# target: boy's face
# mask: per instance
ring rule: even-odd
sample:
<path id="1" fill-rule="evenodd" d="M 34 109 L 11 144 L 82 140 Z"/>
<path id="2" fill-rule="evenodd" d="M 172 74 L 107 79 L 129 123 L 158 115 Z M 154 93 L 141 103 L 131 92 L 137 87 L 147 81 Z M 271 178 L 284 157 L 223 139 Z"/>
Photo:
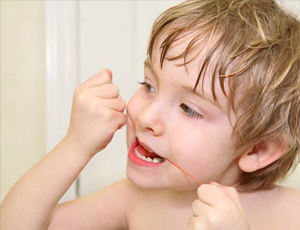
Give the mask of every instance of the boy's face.
<path id="1" fill-rule="evenodd" d="M 240 171 L 237 165 L 237 157 L 234 153 L 234 143 L 231 137 L 232 131 L 232 126 L 226 113 L 203 97 L 202 90 L 202 80 L 198 84 L 196 92 L 193 92 L 202 59 L 205 46 L 197 58 L 187 65 L 188 72 L 186 72 L 185 67 L 176 65 L 182 63 L 183 59 L 169 61 L 165 59 L 162 70 L 160 66 L 160 51 L 159 47 L 162 41 L 162 35 L 154 45 L 152 62 L 148 59 L 146 60 L 144 82 L 147 84 L 140 87 L 128 103 L 127 110 L 130 117 L 127 124 L 127 145 L 129 150 L 136 138 L 142 143 L 160 156 L 170 160 L 204 183 L 215 181 L 225 185 L 233 185 L 239 177 Z M 156 188 L 178 190 L 186 190 L 198 188 L 198 184 L 187 176 L 167 160 L 157 164 L 133 160 L 136 156 L 128 158 L 127 177 L 137 185 L 146 188 Z M 171 56 L 181 53 L 189 41 L 188 37 L 172 45 L 168 51 L 167 56 Z M 206 97 L 212 98 L 210 75 L 213 71 L 208 68 L 203 86 Z M 222 107 L 227 108 L 227 99 L 224 95 L 217 80 L 215 84 L 217 97 Z M 232 124 L 235 124 L 235 116 L 232 116 Z M 139 147 L 139 152 L 144 153 Z"/>

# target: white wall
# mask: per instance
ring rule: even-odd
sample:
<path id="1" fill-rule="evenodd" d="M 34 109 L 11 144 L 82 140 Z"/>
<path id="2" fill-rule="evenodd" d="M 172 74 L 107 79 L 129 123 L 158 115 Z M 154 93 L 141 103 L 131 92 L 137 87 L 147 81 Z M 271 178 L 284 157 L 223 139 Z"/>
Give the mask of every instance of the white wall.
<path id="1" fill-rule="evenodd" d="M 1 1 L 1 187 L 1 201 L 13 184 L 31 167 L 40 159 L 45 155 L 45 49 L 45 29 L 44 20 L 45 10 L 43 1 Z"/>

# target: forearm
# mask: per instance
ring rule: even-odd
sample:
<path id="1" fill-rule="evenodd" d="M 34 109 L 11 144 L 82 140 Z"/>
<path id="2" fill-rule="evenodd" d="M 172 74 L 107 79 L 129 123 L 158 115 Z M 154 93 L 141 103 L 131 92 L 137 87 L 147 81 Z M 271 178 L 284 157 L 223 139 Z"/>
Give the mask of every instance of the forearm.
<path id="1" fill-rule="evenodd" d="M 50 153 L 23 176 L 13 187 L 4 200 L 1 206 L 1 229 L 12 230 L 16 229 L 31 230 L 38 230 L 45 229 L 54 208 L 58 202 L 77 177 L 80 172 L 89 161 L 92 158 L 87 154 L 81 153 L 69 142 L 64 138 Z"/>

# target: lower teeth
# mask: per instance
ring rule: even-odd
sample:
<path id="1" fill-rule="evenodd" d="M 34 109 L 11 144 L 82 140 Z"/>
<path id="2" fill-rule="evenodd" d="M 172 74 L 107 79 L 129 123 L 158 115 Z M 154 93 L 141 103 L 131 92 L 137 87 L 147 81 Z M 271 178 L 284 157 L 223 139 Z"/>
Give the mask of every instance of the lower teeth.
<path id="1" fill-rule="evenodd" d="M 141 155 L 138 151 L 136 147 L 134 150 L 134 151 L 136 155 L 136 156 L 145 161 L 152 163 L 161 163 L 163 160 L 163 158 L 157 157 L 153 159 L 152 158 Z"/>

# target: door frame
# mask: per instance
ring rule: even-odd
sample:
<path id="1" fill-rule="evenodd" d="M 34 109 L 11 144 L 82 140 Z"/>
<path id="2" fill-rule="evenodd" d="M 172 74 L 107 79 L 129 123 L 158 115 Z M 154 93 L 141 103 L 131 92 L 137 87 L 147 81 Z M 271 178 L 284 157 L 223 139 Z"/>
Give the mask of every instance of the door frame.
<path id="1" fill-rule="evenodd" d="M 45 4 L 46 50 L 46 149 L 48 154 L 62 139 L 66 134 L 68 128 L 71 112 L 73 94 L 74 90 L 79 83 L 79 18 L 79 6 L 78 1 L 46 1 Z M 60 201 L 61 202 L 73 199 L 79 197 L 79 177 L 72 185 Z"/>

